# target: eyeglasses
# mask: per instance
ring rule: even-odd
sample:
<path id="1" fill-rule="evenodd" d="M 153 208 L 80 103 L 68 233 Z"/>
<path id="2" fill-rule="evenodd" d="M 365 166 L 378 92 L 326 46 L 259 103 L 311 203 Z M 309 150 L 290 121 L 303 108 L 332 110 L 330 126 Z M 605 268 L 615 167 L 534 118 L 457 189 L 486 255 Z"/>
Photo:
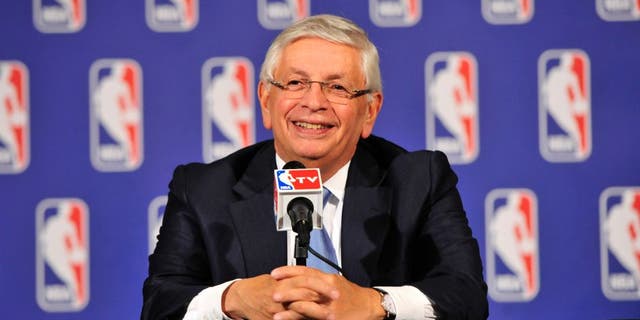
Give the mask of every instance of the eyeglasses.
<path id="1" fill-rule="evenodd" d="M 289 80 L 286 84 L 270 79 L 269 78 L 268 82 L 284 91 L 285 97 L 292 99 L 301 99 L 311 87 L 312 83 L 318 83 L 328 101 L 338 104 L 347 104 L 349 100 L 372 92 L 372 89 L 352 90 L 347 89 L 346 87 L 338 82 L 332 81 L 327 82 L 319 81 L 315 81 L 304 79 L 295 79 Z"/>

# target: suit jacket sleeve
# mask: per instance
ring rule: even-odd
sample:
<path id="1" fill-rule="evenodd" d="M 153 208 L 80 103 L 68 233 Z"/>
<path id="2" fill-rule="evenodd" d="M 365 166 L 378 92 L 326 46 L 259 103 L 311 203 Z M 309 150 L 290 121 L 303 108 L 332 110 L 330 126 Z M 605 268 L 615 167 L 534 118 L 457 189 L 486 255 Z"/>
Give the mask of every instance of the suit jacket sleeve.
<path id="1" fill-rule="evenodd" d="M 482 266 L 477 241 L 473 238 L 456 185 L 457 177 L 450 167 L 445 155 L 440 152 L 429 152 L 427 157 L 428 169 L 425 190 L 429 190 L 424 198 L 418 222 L 416 249 L 412 249 L 411 253 L 425 258 L 417 258 L 425 268 L 416 273 L 420 276 L 411 284 L 423 291 L 435 304 L 439 317 L 443 319 L 486 319 L 488 315 L 487 289 L 482 274 Z M 416 164 L 424 166 L 424 157 L 415 157 Z"/>
<path id="2" fill-rule="evenodd" d="M 181 166 L 175 169 L 173 178 L 169 186 L 170 190 L 161 229 L 155 251 L 149 258 L 149 275 L 144 284 L 143 291 L 144 302 L 141 319 L 181 319 L 184 314 L 189 303 L 200 291 L 211 285 L 206 255 L 197 219 L 189 205 L 184 178 L 185 167 Z"/>

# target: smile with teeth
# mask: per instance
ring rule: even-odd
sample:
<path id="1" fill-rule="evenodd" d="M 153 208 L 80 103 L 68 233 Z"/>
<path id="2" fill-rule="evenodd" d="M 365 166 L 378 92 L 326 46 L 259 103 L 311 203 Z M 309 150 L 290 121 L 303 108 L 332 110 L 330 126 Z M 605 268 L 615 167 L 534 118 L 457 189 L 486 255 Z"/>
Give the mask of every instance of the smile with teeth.
<path id="1" fill-rule="evenodd" d="M 293 123 L 295 125 L 302 128 L 309 129 L 326 129 L 331 127 L 332 126 L 315 123 L 310 123 L 297 121 Z"/>

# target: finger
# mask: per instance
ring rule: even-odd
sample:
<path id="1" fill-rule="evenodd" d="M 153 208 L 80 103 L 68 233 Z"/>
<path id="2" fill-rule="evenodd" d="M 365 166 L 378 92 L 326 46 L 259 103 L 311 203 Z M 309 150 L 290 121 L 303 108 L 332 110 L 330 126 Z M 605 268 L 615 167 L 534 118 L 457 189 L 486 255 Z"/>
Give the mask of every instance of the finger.
<path id="1" fill-rule="evenodd" d="M 294 302 L 289 305 L 287 311 L 292 311 L 306 319 L 308 318 L 315 319 L 324 319 L 331 320 L 335 319 L 335 315 L 332 312 L 327 305 L 319 304 L 312 302 L 303 301 Z M 292 319 L 297 319 L 296 317 Z M 277 313 L 276 315 L 281 314 Z"/>
<path id="2" fill-rule="evenodd" d="M 292 277 L 304 275 L 315 275 L 317 276 L 323 274 L 322 272 L 316 269 L 310 267 L 302 266 L 283 266 L 272 270 L 271 275 L 273 277 L 277 280 Z"/>
<path id="3" fill-rule="evenodd" d="M 282 295 L 303 293 L 304 294 L 308 291 L 312 291 L 321 296 L 335 300 L 340 296 L 336 286 L 334 285 L 335 280 L 330 277 L 334 276 L 324 276 L 318 277 L 303 275 L 290 278 L 286 278 L 278 281 L 274 290 L 274 299 L 277 294 Z M 303 291 L 299 291 L 298 289 L 304 289 Z"/>
<path id="4" fill-rule="evenodd" d="M 273 296 L 273 301 L 280 303 L 284 303 L 298 301 L 307 301 L 318 302 L 325 301 L 328 299 L 315 291 L 304 288 L 289 288 L 287 289 L 275 290 Z"/>
<path id="5" fill-rule="evenodd" d="M 276 320 L 293 320 L 304 319 L 306 318 L 302 315 L 292 310 L 286 310 L 281 312 L 274 314 L 273 319 Z"/>

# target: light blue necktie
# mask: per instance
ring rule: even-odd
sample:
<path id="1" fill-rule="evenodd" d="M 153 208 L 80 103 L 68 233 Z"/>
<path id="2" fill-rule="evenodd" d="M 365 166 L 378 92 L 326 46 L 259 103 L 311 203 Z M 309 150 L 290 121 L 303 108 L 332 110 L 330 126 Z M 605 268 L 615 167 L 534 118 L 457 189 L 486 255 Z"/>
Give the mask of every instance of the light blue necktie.
<path id="1" fill-rule="evenodd" d="M 310 248 L 312 248 L 321 255 L 337 264 L 337 260 L 335 251 L 330 238 L 324 226 L 321 230 L 315 229 L 311 232 Z M 338 271 L 323 261 L 317 258 L 314 254 L 309 253 L 307 261 L 307 266 L 315 268 L 327 273 L 338 273 Z M 326 207 L 328 201 L 331 197 L 331 193 L 327 188 L 323 188 L 323 207 Z M 323 220 L 323 226 L 324 224 L 324 218 Z"/>

